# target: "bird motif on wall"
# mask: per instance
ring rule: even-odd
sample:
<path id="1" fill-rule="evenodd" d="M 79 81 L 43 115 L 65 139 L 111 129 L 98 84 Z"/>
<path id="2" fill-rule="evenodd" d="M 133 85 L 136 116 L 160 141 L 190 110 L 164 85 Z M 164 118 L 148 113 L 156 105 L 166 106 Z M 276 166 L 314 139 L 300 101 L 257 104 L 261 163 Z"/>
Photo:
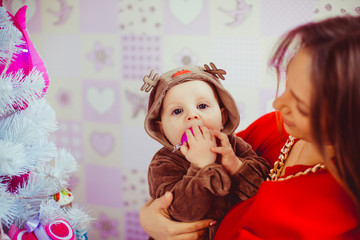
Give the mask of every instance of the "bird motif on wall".
<path id="1" fill-rule="evenodd" d="M 221 8 L 219 8 L 219 10 L 225 13 L 233 19 L 233 21 L 226 24 L 227 25 L 231 27 L 235 27 L 240 25 L 244 20 L 247 14 L 251 11 L 252 7 L 252 5 L 249 5 L 245 3 L 245 0 L 237 0 L 237 5 L 235 10 L 228 10 Z"/>
<path id="2" fill-rule="evenodd" d="M 65 24 L 65 23 L 69 17 L 73 9 L 73 7 L 67 4 L 68 3 L 64 0 L 58 0 L 58 1 L 60 4 L 60 9 L 57 11 L 52 9 L 48 9 L 48 12 L 52 14 L 57 17 L 58 17 L 58 20 L 55 22 L 53 23 L 56 25 L 60 25 Z"/>

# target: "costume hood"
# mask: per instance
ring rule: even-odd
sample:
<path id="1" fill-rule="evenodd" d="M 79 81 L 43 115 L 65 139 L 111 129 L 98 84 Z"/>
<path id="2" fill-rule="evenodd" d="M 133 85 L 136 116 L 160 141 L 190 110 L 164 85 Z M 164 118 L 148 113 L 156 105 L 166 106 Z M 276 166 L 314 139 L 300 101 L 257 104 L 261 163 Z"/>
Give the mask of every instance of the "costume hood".
<path id="1" fill-rule="evenodd" d="M 167 139 L 157 128 L 156 121 L 160 120 L 161 109 L 163 100 L 168 90 L 177 85 L 187 81 L 199 80 L 204 81 L 212 85 L 218 96 L 220 101 L 220 105 L 226 109 L 228 113 L 228 118 L 222 131 L 227 134 L 231 134 L 235 131 L 239 124 L 240 119 L 238 110 L 235 102 L 233 98 L 220 82 L 219 78 L 224 79 L 225 70 L 217 69 L 213 63 L 210 63 L 210 67 L 204 64 L 204 68 L 197 66 L 193 66 L 191 65 L 177 68 L 162 74 L 160 77 L 158 74 L 153 75 L 153 71 L 143 79 L 144 83 L 141 89 L 147 92 L 151 91 L 148 104 L 148 112 L 145 118 L 144 125 L 145 129 L 149 136 L 150 136 L 168 148 L 174 148 Z"/>

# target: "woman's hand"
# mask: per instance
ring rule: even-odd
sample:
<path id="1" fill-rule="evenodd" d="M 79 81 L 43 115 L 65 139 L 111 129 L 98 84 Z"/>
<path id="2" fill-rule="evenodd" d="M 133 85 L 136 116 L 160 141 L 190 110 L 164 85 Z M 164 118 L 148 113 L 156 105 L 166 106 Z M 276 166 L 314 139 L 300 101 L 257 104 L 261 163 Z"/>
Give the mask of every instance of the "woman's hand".
<path id="1" fill-rule="evenodd" d="M 188 223 L 182 222 L 178 222 L 171 220 L 167 210 L 171 203 L 174 196 L 168 191 L 164 196 L 155 200 L 151 199 L 143 206 L 140 212 L 140 223 L 143 229 L 152 237 L 157 240 L 174 240 L 178 239 L 191 240 L 203 239 L 203 236 L 205 232 L 205 229 L 217 223 L 213 220 L 209 219 Z"/>

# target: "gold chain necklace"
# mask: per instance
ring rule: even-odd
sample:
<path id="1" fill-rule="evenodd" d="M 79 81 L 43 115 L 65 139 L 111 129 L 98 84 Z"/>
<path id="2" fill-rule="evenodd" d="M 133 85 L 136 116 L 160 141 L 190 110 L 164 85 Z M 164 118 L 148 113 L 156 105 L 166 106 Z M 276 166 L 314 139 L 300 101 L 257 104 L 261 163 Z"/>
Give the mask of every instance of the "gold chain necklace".
<path id="1" fill-rule="evenodd" d="M 289 179 L 295 177 L 308 174 L 309 172 L 313 172 L 313 173 L 321 169 L 325 169 L 325 165 L 323 163 L 319 163 L 301 172 L 299 172 L 293 175 L 290 175 L 284 178 L 280 178 L 281 172 L 283 171 L 285 164 L 285 160 L 286 160 L 291 149 L 295 142 L 296 138 L 289 136 L 289 137 L 285 144 L 282 148 L 280 152 L 279 159 L 274 163 L 274 167 L 270 171 L 269 176 L 266 181 L 281 181 Z"/>

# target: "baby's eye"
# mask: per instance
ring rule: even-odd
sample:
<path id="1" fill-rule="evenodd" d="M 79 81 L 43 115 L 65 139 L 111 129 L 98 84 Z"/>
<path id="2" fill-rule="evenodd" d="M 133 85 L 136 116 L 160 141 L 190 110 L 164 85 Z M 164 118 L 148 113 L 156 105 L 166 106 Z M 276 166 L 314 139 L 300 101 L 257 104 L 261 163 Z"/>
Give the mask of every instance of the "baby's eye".
<path id="1" fill-rule="evenodd" d="M 206 104 L 199 104 L 198 107 L 200 109 L 204 109 L 208 107 L 208 105 Z"/>
<path id="2" fill-rule="evenodd" d="M 180 109 L 175 109 L 172 113 L 173 115 L 177 115 L 181 113 L 183 111 Z"/>

